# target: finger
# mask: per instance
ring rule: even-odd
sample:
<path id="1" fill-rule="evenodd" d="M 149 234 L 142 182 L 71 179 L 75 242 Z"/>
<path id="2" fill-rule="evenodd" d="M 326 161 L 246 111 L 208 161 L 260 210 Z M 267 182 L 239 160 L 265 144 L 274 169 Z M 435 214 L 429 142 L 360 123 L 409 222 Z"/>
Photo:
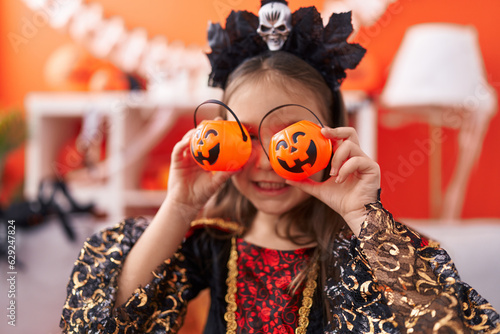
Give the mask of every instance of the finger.
<path id="1" fill-rule="evenodd" d="M 349 140 L 359 145 L 359 139 L 357 133 L 355 129 L 351 127 L 338 127 L 336 128 L 324 127 L 321 129 L 321 133 L 328 139 L 337 140 Z"/>
<path id="2" fill-rule="evenodd" d="M 172 159 L 173 161 L 178 160 L 183 160 L 189 152 L 189 145 L 191 138 L 195 131 L 195 129 L 192 129 L 187 132 L 186 133 L 180 141 L 175 144 L 172 153 Z"/>
<path id="3" fill-rule="evenodd" d="M 192 129 L 191 129 L 186 132 L 181 140 L 181 141 L 185 141 L 189 142 L 193 134 L 195 133 L 196 129 L 194 128 Z"/>
<path id="4" fill-rule="evenodd" d="M 308 178 L 305 179 L 300 181 L 294 181 L 286 179 L 285 182 L 286 183 L 291 186 L 295 187 L 311 195 L 315 196 L 316 190 L 320 182 L 317 182 Z"/>
<path id="5" fill-rule="evenodd" d="M 229 171 L 231 172 L 224 171 L 220 171 L 212 174 L 212 181 L 214 185 L 214 189 L 218 189 L 224 183 L 233 175 L 237 172 L 233 171 Z"/>
<path id="6" fill-rule="evenodd" d="M 341 183 L 345 181 L 349 176 L 357 173 L 362 174 L 379 174 L 379 169 L 378 164 L 374 162 L 374 161 L 367 157 L 356 156 L 349 159 L 342 165 L 338 172 L 338 176 L 335 180 L 336 183 Z"/>
<path id="7" fill-rule="evenodd" d="M 346 161 L 350 158 L 357 156 L 366 156 L 359 146 L 359 145 L 348 140 L 341 143 L 336 149 L 333 156 L 332 160 L 332 164 L 331 168 L 330 175 L 335 176 L 338 172 L 341 167 L 344 163 Z"/>

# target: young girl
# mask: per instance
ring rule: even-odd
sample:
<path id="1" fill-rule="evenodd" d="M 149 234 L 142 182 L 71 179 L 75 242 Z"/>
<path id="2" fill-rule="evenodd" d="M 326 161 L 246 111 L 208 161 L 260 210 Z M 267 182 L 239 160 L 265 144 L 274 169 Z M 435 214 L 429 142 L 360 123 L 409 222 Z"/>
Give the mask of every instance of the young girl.
<path id="1" fill-rule="evenodd" d="M 205 333 L 370 333 L 475 332 L 500 331 L 500 317 L 488 303 L 466 284 L 462 282 L 446 252 L 392 218 L 379 201 L 380 173 L 378 165 L 361 151 L 355 130 L 346 126 L 339 93 L 328 85 L 321 73 L 305 61 L 287 51 L 267 51 L 246 59 L 234 70 L 224 84 L 224 102 L 234 111 L 252 137 L 252 151 L 249 161 L 237 172 L 209 172 L 200 168 L 191 157 L 189 142 L 195 130 L 189 131 L 173 149 L 167 197 L 150 224 L 143 219 L 129 219 L 90 238 L 85 244 L 71 276 L 61 322 L 64 332 L 137 333 L 176 333 L 182 325 L 187 303 L 206 287 L 210 289 L 211 302 Z M 313 110 L 325 126 L 321 134 L 332 141 L 335 152 L 328 167 L 303 181 L 289 181 L 277 175 L 260 143 L 259 124 L 269 110 L 284 104 L 298 104 Z M 300 121 L 305 115 L 298 109 L 284 108 L 288 122 Z"/>

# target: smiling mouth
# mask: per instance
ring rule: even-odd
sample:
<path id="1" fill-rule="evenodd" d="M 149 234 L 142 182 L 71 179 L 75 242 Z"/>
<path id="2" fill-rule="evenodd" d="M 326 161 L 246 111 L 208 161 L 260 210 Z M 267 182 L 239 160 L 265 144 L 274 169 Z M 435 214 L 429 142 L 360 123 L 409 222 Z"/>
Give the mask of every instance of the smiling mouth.
<path id="1" fill-rule="evenodd" d="M 272 182 L 255 182 L 256 186 L 264 190 L 280 190 L 290 186 L 284 183 Z"/>

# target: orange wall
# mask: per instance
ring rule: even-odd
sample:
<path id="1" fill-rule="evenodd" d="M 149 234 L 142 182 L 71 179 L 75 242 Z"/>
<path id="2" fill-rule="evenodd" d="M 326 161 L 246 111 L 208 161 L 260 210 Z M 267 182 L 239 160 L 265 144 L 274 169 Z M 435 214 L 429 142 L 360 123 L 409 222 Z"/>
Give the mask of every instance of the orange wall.
<path id="1" fill-rule="evenodd" d="M 465 0 L 422 0 L 416 1 L 402 0 L 392 6 L 375 26 L 360 32 L 359 39 L 377 61 L 385 79 L 391 61 L 403 37 L 405 30 L 411 25 L 428 22 L 450 22 L 475 26 L 478 31 L 479 41 L 483 56 L 488 80 L 500 97 L 500 43 L 498 43 L 498 35 L 500 31 L 500 22 L 494 13 L 500 13 L 500 2 L 493 0 L 476 2 Z M 398 216 L 423 218 L 429 216 L 430 212 L 428 200 L 428 172 L 426 160 L 401 182 L 396 183 L 391 187 L 386 176 L 388 172 L 397 173 L 402 161 L 409 158 L 410 153 L 419 149 L 415 142 L 428 138 L 428 126 L 420 124 L 416 124 L 399 129 L 379 128 L 379 160 L 382 170 L 384 203 Z M 496 191 L 500 185 L 498 146 L 500 142 L 500 119 L 498 114 L 492 119 L 479 162 L 473 170 L 464 204 L 463 217 L 500 217 L 500 208 Z M 443 186 L 447 185 L 455 163 L 457 148 L 457 140 L 456 131 L 446 130 L 443 145 L 442 170 Z"/>
<path id="2" fill-rule="evenodd" d="M 26 93 L 33 90 L 47 90 L 48 86 L 43 79 L 43 68 L 46 61 L 53 50 L 59 46 L 71 40 L 64 31 L 55 31 L 47 24 L 34 25 L 36 31 L 29 30 L 25 27 L 36 22 L 36 17 L 33 12 L 28 9 L 21 0 L 0 0 L 2 8 L 0 15 L 0 25 L 4 31 L 0 44 L 4 76 L 9 81 L 3 81 L 0 86 L 0 105 L 21 105 Z M 147 29 L 150 36 L 163 35 L 167 37 L 169 41 L 182 41 L 186 44 L 205 45 L 207 21 L 220 22 L 229 14 L 231 8 L 257 12 L 261 1 L 239 0 L 189 1 L 166 1 L 162 0 L 132 1 L 95 0 L 103 6 L 105 17 L 120 16 L 124 19 L 128 29 L 143 27 Z M 14 48 L 7 35 L 13 33 L 22 36 L 24 32 L 28 32 L 26 39 Z M 297 9 L 299 1 L 290 1 L 290 8 Z M 319 1 L 301 1 L 302 5 L 310 5 Z"/>
<path id="3" fill-rule="evenodd" d="M 466 0 L 400 0 L 372 27 L 361 31 L 358 38 L 374 59 L 381 74 L 380 82 L 376 90 L 380 91 L 386 78 L 389 65 L 403 37 L 405 31 L 410 25 L 426 22 L 451 22 L 474 25 L 477 29 L 489 80 L 496 90 L 500 90 L 500 64 L 496 63 L 500 56 L 500 45 L 497 41 L 500 30 L 500 21 L 493 13 L 500 13 L 500 3 L 495 0 L 484 0 L 477 2 Z M 43 67 L 48 57 L 54 49 L 70 40 L 65 32 L 52 30 L 48 25 L 39 25 L 24 44 L 18 45 L 17 52 L 7 37 L 9 33 L 21 34 L 26 23 L 34 21 L 34 14 L 19 0 L 0 0 L 0 76 L 0 106 L 21 106 L 25 95 L 28 91 L 49 89 L 43 78 Z M 254 0 L 172 1 L 159 0 L 139 1 L 123 1 L 101 0 L 96 2 L 102 4 L 106 17 L 117 15 L 123 17 L 128 28 L 145 27 L 151 36 L 163 34 L 171 41 L 181 40 L 186 44 L 204 45 L 208 19 L 215 22 L 223 21 L 231 8 L 239 10 L 245 9 L 257 13 L 260 1 Z M 500 140 L 500 117 L 495 117 L 490 126 L 480 160 L 473 172 L 463 213 L 463 217 L 500 217 L 500 207 L 497 203 L 497 190 L 500 186 L 498 147 Z M 383 199 L 387 207 L 398 217 L 410 217 L 423 218 L 429 216 L 428 192 L 428 166 L 424 163 L 392 188 L 383 174 Z M 415 140 L 427 138 L 428 126 L 416 124 L 399 129 L 379 128 L 379 161 L 383 172 L 396 172 L 401 161 L 416 149 Z M 443 144 L 443 186 L 445 186 L 454 164 L 456 155 L 456 131 L 447 131 L 447 139 Z M 317 5 L 320 10 L 322 1 L 290 1 L 292 11 L 300 6 Z"/>

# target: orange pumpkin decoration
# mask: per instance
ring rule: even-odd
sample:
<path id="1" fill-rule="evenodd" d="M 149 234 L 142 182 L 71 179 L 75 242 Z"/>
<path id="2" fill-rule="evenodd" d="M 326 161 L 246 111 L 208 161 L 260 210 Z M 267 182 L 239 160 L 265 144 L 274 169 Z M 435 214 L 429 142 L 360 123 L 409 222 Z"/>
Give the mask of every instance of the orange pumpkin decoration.
<path id="1" fill-rule="evenodd" d="M 213 120 L 204 120 L 198 125 L 190 143 L 191 153 L 196 163 L 206 170 L 213 171 L 234 171 L 239 169 L 248 161 L 252 149 L 252 145 L 248 131 L 245 128 L 237 119 L 236 115 L 227 106 L 221 102 L 216 100 L 210 100 L 201 104 L 195 111 L 195 127 L 196 125 L 196 112 L 201 105 L 208 103 L 213 103 L 221 105 L 231 112 L 237 121 Z"/>
<path id="2" fill-rule="evenodd" d="M 105 63 L 96 70 L 89 79 L 88 86 L 88 91 L 98 91 L 121 90 L 130 90 L 130 84 L 127 77 L 125 73 L 115 66 L 109 63 Z"/>
<path id="3" fill-rule="evenodd" d="M 330 161 L 332 156 L 332 143 L 322 135 L 320 126 L 309 121 L 304 120 L 293 124 L 275 134 L 270 141 L 269 152 L 269 157 L 271 165 L 275 172 L 284 178 L 296 181 L 304 179 L 326 168 Z"/>
<path id="4" fill-rule="evenodd" d="M 73 43 L 69 43 L 58 47 L 49 57 L 45 64 L 44 71 L 45 79 L 51 89 L 59 91 L 87 91 L 89 80 L 95 71 L 102 65 L 103 61 L 94 57 L 82 47 Z"/>

